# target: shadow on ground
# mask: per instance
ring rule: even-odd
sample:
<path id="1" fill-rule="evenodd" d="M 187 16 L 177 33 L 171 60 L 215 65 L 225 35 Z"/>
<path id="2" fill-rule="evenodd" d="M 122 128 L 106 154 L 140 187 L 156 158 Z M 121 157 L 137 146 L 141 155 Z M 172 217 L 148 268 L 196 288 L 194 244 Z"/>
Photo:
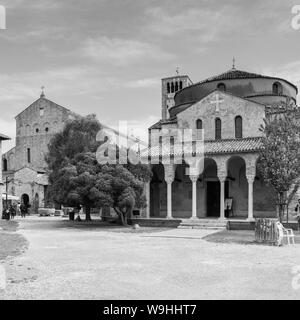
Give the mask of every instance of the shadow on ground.
<path id="1" fill-rule="evenodd" d="M 204 237 L 203 239 L 209 242 L 222 243 L 231 243 L 247 245 L 269 245 L 265 243 L 259 243 L 255 241 L 255 235 L 254 231 L 247 231 L 225 230 L 223 231 L 217 232 Z M 295 242 L 296 244 L 300 244 L 300 234 L 297 232 L 295 235 Z"/>
<path id="2" fill-rule="evenodd" d="M 84 231 L 90 230 L 93 231 L 105 231 L 121 233 L 145 233 L 160 232 L 172 229 L 173 228 L 155 227 L 139 227 L 138 229 L 134 229 L 130 226 L 126 227 L 120 225 L 116 223 L 108 222 L 104 222 L 98 219 L 95 219 L 91 221 L 87 221 L 83 220 L 79 222 L 80 221 L 72 221 L 64 219 L 60 219 L 44 218 L 33 219 L 29 217 L 23 220 L 20 229 L 31 230 L 45 230 L 66 229 Z"/>
<path id="3" fill-rule="evenodd" d="M 21 235 L 16 233 L 18 229 L 18 222 L 14 221 L 10 221 L 0 220 L 0 262 L 5 260 L 6 258 L 11 257 L 17 256 L 23 253 L 27 250 L 29 244 L 27 240 Z"/>

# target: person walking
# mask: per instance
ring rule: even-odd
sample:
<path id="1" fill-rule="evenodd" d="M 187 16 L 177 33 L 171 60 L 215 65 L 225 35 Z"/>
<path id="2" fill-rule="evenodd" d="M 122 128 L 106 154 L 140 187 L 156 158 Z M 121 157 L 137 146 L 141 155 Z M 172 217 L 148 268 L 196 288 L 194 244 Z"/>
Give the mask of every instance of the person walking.
<path id="1" fill-rule="evenodd" d="M 27 217 L 26 216 L 26 211 L 27 211 L 26 207 L 24 203 L 23 202 L 20 206 L 21 216 L 23 218 Z"/>
<path id="2" fill-rule="evenodd" d="M 9 209 L 10 219 L 14 219 L 16 214 L 16 211 L 13 205 L 11 204 L 9 207 Z"/>

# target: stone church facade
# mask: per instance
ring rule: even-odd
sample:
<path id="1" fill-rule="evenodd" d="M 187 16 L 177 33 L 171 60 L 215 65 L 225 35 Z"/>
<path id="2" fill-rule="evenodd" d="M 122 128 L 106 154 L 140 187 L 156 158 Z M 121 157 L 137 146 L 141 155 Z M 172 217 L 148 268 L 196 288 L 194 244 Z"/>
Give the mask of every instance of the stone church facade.
<path id="1" fill-rule="evenodd" d="M 45 160 L 45 155 L 47 152 L 47 146 L 54 134 L 62 130 L 66 122 L 70 119 L 73 119 L 79 115 L 47 99 L 43 91 L 40 98 L 34 102 L 28 107 L 15 117 L 16 123 L 16 146 L 2 155 L 2 168 L 4 187 L 4 192 L 6 188 L 5 184 L 8 183 L 8 194 L 16 196 L 26 204 L 31 204 L 31 212 L 37 212 L 38 207 L 47 207 L 47 202 L 46 195 L 48 183 L 47 166 Z"/>
<path id="2" fill-rule="evenodd" d="M 182 219 L 219 218 L 225 221 L 228 213 L 231 217 L 252 220 L 256 217 L 276 217 L 275 195 L 271 188 L 267 186 L 257 169 L 257 163 L 261 146 L 262 133 L 259 129 L 271 105 L 279 108 L 290 100 L 295 103 L 298 90 L 295 85 L 284 79 L 256 74 L 238 70 L 234 66 L 231 70 L 219 75 L 194 84 L 187 75 L 178 75 L 162 79 L 162 119 L 149 129 L 149 135 L 158 134 L 169 132 L 171 144 L 170 148 L 160 139 L 157 146 L 151 142 L 147 155 L 151 161 L 151 167 L 153 175 L 151 182 L 144 187 L 149 206 L 143 214 L 144 218 L 175 218 Z M 194 148 L 189 156 L 200 162 L 195 168 L 189 168 L 189 161 L 181 161 L 182 146 L 171 133 L 184 129 L 192 129 L 193 133 L 189 141 L 184 141 L 192 144 L 201 140 L 203 144 L 203 154 L 198 154 Z M 228 201 L 232 203 L 232 210 L 226 212 Z M 170 163 L 162 161 L 170 155 Z M 202 132 L 199 138 L 196 128 Z"/>

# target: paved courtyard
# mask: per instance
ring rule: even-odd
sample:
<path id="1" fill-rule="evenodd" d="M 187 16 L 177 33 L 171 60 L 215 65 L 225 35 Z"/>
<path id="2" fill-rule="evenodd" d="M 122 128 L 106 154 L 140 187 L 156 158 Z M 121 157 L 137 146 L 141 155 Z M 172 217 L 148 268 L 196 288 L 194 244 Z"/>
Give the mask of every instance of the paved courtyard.
<path id="1" fill-rule="evenodd" d="M 281 248 L 251 244 L 218 243 L 207 241 L 202 238 L 213 232 L 204 230 L 156 229 L 143 229 L 136 232 L 123 232 L 121 228 L 81 227 L 70 227 L 69 223 L 59 218 L 30 218 L 20 221 L 18 233 L 26 238 L 30 247 L 21 255 L 7 259 L 5 263 L 7 282 L 6 290 L 0 290 L 0 299 L 270 299 L 300 299 L 300 287 L 297 291 L 297 278 L 294 278 L 294 290 L 292 284 L 294 275 L 291 270 L 300 265 L 300 245 Z"/>

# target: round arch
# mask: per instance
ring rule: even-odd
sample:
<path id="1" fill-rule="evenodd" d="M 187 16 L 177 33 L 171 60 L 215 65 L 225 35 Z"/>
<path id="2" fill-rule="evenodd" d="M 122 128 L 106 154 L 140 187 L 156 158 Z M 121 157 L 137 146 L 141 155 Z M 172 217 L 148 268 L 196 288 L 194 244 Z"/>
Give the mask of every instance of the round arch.
<path id="1" fill-rule="evenodd" d="M 28 209 L 30 206 L 30 199 L 28 194 L 22 194 L 21 198 L 21 202 L 26 206 L 26 210 L 28 213 Z"/>

